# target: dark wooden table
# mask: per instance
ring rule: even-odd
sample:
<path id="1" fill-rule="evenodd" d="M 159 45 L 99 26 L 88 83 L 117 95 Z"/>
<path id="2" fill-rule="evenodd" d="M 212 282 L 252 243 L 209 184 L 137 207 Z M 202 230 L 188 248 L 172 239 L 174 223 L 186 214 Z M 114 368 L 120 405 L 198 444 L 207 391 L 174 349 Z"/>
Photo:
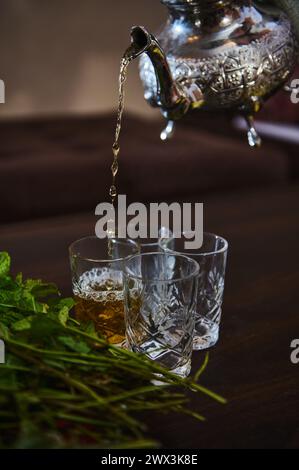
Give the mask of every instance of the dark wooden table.
<path id="1" fill-rule="evenodd" d="M 191 396 L 193 408 L 203 413 L 207 418 L 207 422 L 202 424 L 186 417 L 154 417 L 149 420 L 150 433 L 171 448 L 273 448 L 299 447 L 299 365 L 293 365 L 290 360 L 290 344 L 292 339 L 299 338 L 299 186 L 290 186 L 285 188 L 253 191 L 240 194 L 214 195 L 205 201 L 205 229 L 216 232 L 226 237 L 230 244 L 226 288 L 220 341 L 210 352 L 210 362 L 201 383 L 220 393 L 228 399 L 228 404 L 224 406 L 196 395 Z M 67 247 L 71 241 L 93 232 L 96 218 L 91 214 L 80 214 L 52 219 L 44 219 L 0 227 L 0 249 L 9 251 L 12 255 L 14 272 L 22 270 L 25 276 L 40 277 L 57 283 L 65 293 L 70 293 L 70 280 Z M 204 355 L 197 352 L 194 356 L 194 368 L 198 367 Z"/>

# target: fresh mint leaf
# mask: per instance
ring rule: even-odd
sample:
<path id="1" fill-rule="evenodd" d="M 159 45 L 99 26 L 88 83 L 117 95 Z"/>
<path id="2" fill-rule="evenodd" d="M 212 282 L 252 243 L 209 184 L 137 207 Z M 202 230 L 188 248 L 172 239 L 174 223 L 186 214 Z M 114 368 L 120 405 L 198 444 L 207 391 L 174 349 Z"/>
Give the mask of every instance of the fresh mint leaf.
<path id="1" fill-rule="evenodd" d="M 0 277 L 5 276 L 9 274 L 11 261 L 9 254 L 6 252 L 0 252 Z"/>
<path id="2" fill-rule="evenodd" d="M 66 346 L 73 351 L 79 353 L 88 353 L 92 350 L 91 349 L 86 343 L 80 340 L 78 340 L 70 336 L 59 336 L 58 339 L 62 344 Z"/>
<path id="3" fill-rule="evenodd" d="M 68 310 L 69 311 L 74 307 L 75 303 L 74 299 L 70 298 L 65 298 L 58 301 L 57 307 L 60 308 L 66 307 Z"/>
<path id="4" fill-rule="evenodd" d="M 93 337 L 96 339 L 98 339 L 98 335 L 96 331 L 94 323 L 91 321 L 85 323 L 80 325 L 80 327 L 84 332 Z"/>
<path id="5" fill-rule="evenodd" d="M 39 286 L 40 284 L 41 286 L 41 280 L 37 279 L 37 280 L 28 278 L 30 279 L 25 280 L 25 283 L 24 281 L 23 286 L 27 291 L 31 292 L 34 288 Z"/>
<path id="6" fill-rule="evenodd" d="M 0 322 L 0 338 L 7 339 L 9 338 L 9 328 L 4 323 Z"/>
<path id="7" fill-rule="evenodd" d="M 52 342 L 56 340 L 56 336 L 61 332 L 62 326 L 56 319 L 52 318 L 52 314 L 48 315 L 39 315 L 33 316 L 31 323 L 31 327 L 29 331 L 30 335 L 29 336 L 29 340 L 33 343 L 37 341 L 45 343 L 51 338 Z"/>
<path id="8" fill-rule="evenodd" d="M 22 273 L 18 273 L 16 276 L 15 281 L 18 286 L 21 286 L 23 283 L 23 277 Z"/>
<path id="9" fill-rule="evenodd" d="M 29 316 L 25 318 L 16 322 L 12 325 L 12 327 L 14 331 L 22 331 L 30 329 L 31 327 L 33 317 L 31 316 Z"/>
<path id="10" fill-rule="evenodd" d="M 30 288 L 30 291 L 35 298 L 40 299 L 45 299 L 50 296 L 54 296 L 58 297 L 60 294 L 58 289 L 56 285 L 51 283 L 44 283 L 40 281 L 37 285 L 37 283 Z"/>
<path id="11" fill-rule="evenodd" d="M 61 308 L 58 314 L 58 319 L 60 323 L 64 326 L 66 326 L 69 318 L 69 311 L 68 307 L 65 306 Z"/>

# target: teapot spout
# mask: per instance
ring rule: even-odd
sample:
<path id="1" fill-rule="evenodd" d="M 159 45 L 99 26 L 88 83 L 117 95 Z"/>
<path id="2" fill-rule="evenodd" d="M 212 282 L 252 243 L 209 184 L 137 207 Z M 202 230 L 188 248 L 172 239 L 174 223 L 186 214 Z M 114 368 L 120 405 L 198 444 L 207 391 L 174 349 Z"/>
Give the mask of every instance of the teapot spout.
<path id="1" fill-rule="evenodd" d="M 144 53 L 148 56 L 154 68 L 157 82 L 157 92 L 154 105 L 161 107 L 163 115 L 170 120 L 179 120 L 188 110 L 190 105 L 190 101 L 184 92 L 183 88 L 177 83 L 173 79 L 166 56 L 157 39 L 142 26 L 134 26 L 131 31 L 131 45 L 127 51 L 130 56 L 135 59 Z"/>

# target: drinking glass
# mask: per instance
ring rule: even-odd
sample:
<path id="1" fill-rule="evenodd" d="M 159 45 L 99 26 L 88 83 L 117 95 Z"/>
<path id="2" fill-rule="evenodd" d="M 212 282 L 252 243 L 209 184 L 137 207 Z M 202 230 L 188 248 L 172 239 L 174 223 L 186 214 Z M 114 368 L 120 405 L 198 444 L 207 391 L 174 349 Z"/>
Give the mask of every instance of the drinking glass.
<path id="1" fill-rule="evenodd" d="M 150 358 L 174 373 L 185 377 L 190 373 L 191 365 L 192 346 L 195 321 L 195 306 L 197 291 L 198 264 L 193 260 L 183 255 L 158 252 L 154 253 L 144 253 L 133 256 L 125 262 L 125 314 L 127 347 L 132 351 L 145 354 Z"/>
<path id="2" fill-rule="evenodd" d="M 182 253 L 192 258 L 199 264 L 198 285 L 195 320 L 195 331 L 193 343 L 193 349 L 198 350 L 205 349 L 211 347 L 217 343 L 219 336 L 219 330 L 221 318 L 224 289 L 226 264 L 227 259 L 228 243 L 224 238 L 214 234 L 205 232 L 203 235 L 203 243 L 201 249 L 185 249 L 184 245 L 186 238 L 190 240 L 190 233 L 184 231 L 181 237 L 174 238 L 171 245 L 166 242 L 163 245 L 163 249 L 171 253 Z"/>
<path id="3" fill-rule="evenodd" d="M 74 242 L 69 248 L 73 291 L 76 302 L 75 309 L 76 318 L 81 322 L 93 321 L 97 332 L 107 339 L 109 343 L 121 345 L 125 338 L 124 305 L 123 280 L 123 263 L 129 257 L 139 252 L 139 248 L 136 242 L 132 240 L 112 238 L 108 239 L 100 239 L 94 236 L 90 236 Z"/>

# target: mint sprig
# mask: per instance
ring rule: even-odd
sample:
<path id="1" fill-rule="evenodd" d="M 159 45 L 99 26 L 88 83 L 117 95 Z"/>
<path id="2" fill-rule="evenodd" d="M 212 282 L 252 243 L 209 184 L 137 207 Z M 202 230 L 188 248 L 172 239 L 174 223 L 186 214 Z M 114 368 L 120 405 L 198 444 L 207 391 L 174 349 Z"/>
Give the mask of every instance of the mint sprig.
<path id="1" fill-rule="evenodd" d="M 56 286 L 37 280 L 24 280 L 20 274 L 14 278 L 10 273 L 10 258 L 8 253 L 0 253 L 0 336 L 6 343 L 6 363 L 0 366 L 0 447 L 27 448 L 45 447 L 50 448 L 79 447 L 124 448 L 151 447 L 158 446 L 157 442 L 147 438 L 146 424 L 140 420 L 139 413 L 152 412 L 162 413 L 175 412 L 192 415 L 195 419 L 205 420 L 197 410 L 189 410 L 186 391 L 203 394 L 223 404 L 224 399 L 191 379 L 181 379 L 144 357 L 108 344 L 95 330 L 93 323 L 80 324 L 73 318 L 72 311 L 74 299 L 62 298 Z M 156 387 L 152 382 L 158 374 L 164 386 Z M 197 380 L 208 363 L 204 361 L 203 367 L 196 376 Z"/>

